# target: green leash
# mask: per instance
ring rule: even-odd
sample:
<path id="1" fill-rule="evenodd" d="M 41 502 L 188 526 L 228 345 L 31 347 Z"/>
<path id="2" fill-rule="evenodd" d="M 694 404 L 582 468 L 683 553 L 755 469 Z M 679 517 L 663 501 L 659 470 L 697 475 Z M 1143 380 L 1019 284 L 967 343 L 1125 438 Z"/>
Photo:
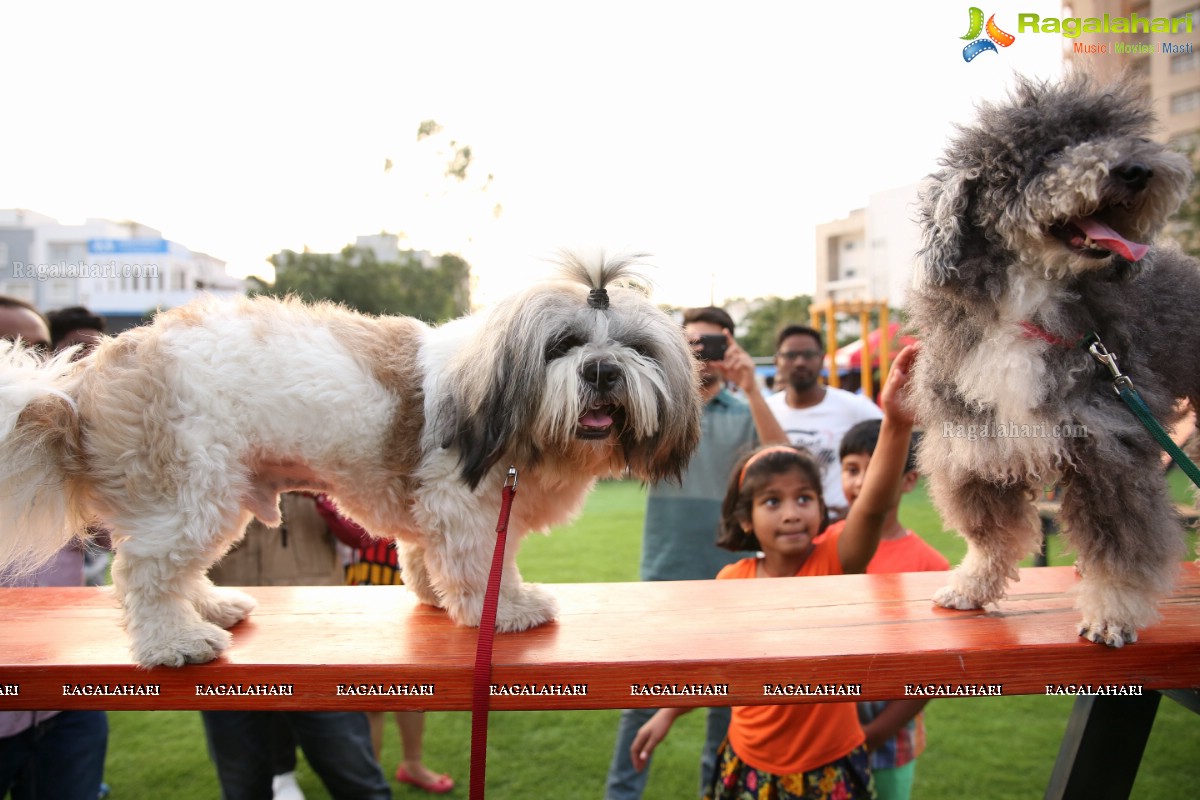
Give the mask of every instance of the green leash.
<path id="1" fill-rule="evenodd" d="M 1083 343 L 1094 358 L 1109 369 L 1113 378 L 1113 388 L 1172 459 L 1196 486 L 1200 487 L 1200 470 L 1175 443 L 1154 417 L 1137 391 L 1129 377 L 1120 372 L 1115 355 L 1107 350 L 1096 333 L 1092 332 L 1085 339 Z"/>

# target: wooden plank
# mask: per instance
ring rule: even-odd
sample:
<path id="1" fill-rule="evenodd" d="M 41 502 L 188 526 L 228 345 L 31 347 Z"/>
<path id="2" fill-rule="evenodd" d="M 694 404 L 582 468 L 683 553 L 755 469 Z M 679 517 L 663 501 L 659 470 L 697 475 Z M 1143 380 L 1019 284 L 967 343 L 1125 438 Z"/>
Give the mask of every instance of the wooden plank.
<path id="1" fill-rule="evenodd" d="M 525 633 L 500 635 L 496 638 L 493 709 L 569 709 L 813 702 L 831 699 L 825 695 L 765 694 L 765 687 L 834 687 L 840 699 L 887 699 L 922 690 L 953 697 L 965 693 L 1040 694 L 1060 685 L 1116 686 L 1118 691 L 1200 687 L 1200 576 L 1194 564 L 1183 565 L 1175 593 L 1162 604 L 1162 622 L 1142 632 L 1138 643 L 1115 651 L 1077 638 L 1070 589 L 1077 579 L 1072 567 L 1024 569 L 1005 600 L 986 611 L 960 612 L 933 607 L 928 598 L 946 581 L 946 573 L 729 581 L 554 585 L 562 610 L 559 621 Z M 144 671 L 130 662 L 115 603 L 107 591 L 95 589 L 0 589 L 0 709 L 59 708 L 154 709 L 468 709 L 475 636 L 397 587 L 251 587 L 261 606 L 234 630 L 234 644 L 225 656 L 210 664 Z M 210 695 L 208 687 L 290 688 L 290 694 Z M 74 694 L 128 685 L 157 695 Z M 345 694 L 347 686 L 377 686 L 410 694 Z"/>

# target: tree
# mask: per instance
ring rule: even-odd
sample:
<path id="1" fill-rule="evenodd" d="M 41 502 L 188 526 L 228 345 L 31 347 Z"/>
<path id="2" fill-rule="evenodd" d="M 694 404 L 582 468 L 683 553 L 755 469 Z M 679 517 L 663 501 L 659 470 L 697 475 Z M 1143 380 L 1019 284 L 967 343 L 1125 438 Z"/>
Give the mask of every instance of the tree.
<path id="1" fill-rule="evenodd" d="M 752 357 L 768 357 L 774 354 L 776 347 L 776 337 L 779 331 L 788 324 L 810 324 L 809 307 L 812 302 L 811 296 L 803 295 L 785 299 L 776 297 L 754 299 L 750 303 L 750 308 L 741 321 L 741 332 L 738 337 L 738 342 Z M 743 301 L 733 300 L 726 304 L 732 306 Z"/>
<path id="2" fill-rule="evenodd" d="M 368 314 L 400 314 L 416 317 L 430 323 L 437 323 L 468 313 L 470 306 L 469 264 L 456 255 L 446 254 L 436 258 L 431 266 L 427 266 L 419 253 L 402 250 L 398 263 L 379 262 L 372 251 L 348 246 L 340 254 L 298 253 L 287 249 L 269 259 L 276 267 L 276 280 L 272 285 L 257 276 L 249 278 L 251 293 L 281 297 L 293 295 L 307 301 L 330 300 Z"/>

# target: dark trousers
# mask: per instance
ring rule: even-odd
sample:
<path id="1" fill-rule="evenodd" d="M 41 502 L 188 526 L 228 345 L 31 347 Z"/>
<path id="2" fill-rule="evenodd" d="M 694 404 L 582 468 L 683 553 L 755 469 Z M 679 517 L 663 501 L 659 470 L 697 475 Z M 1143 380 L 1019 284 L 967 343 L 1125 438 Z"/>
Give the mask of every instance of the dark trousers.
<path id="1" fill-rule="evenodd" d="M 108 725 L 106 713 L 102 711 L 64 711 L 20 733 L 0 739 L 0 799 L 10 792 L 12 800 L 96 800 L 99 795 L 107 747 Z"/>
<path id="2" fill-rule="evenodd" d="M 391 791 L 373 752 L 366 714 L 359 712 L 203 711 L 202 713 L 210 755 L 215 764 L 224 800 L 271 800 L 272 782 L 277 763 L 272 743 L 278 741 L 272 730 L 280 719 L 284 720 L 308 762 L 335 800 L 391 800 Z"/>

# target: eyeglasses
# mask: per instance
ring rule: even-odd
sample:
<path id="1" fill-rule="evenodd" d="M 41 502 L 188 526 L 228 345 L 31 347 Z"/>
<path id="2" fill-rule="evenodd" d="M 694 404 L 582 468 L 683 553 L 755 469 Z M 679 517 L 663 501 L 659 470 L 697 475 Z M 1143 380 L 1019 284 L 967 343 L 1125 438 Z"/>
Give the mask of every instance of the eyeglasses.
<path id="1" fill-rule="evenodd" d="M 782 361 L 789 362 L 799 360 L 814 360 L 821 357 L 823 354 L 820 350 L 810 349 L 811 350 L 791 351 L 777 352 L 776 357 Z"/>

